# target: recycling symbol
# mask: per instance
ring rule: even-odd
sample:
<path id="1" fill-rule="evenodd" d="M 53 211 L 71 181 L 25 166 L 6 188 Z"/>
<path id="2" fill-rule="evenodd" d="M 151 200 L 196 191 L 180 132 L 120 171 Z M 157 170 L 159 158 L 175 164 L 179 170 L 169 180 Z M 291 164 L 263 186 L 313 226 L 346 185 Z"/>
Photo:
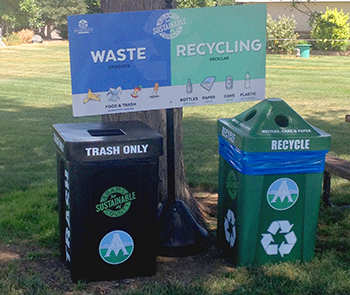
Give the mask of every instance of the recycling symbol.
<path id="1" fill-rule="evenodd" d="M 231 248 L 233 247 L 236 239 L 236 234 L 235 217 L 233 212 L 229 209 L 228 210 L 225 218 L 224 225 L 225 233 L 225 237 Z"/>
<path id="2" fill-rule="evenodd" d="M 262 234 L 261 243 L 267 255 L 278 255 L 278 252 L 282 257 L 289 254 L 297 241 L 297 238 L 293 230 L 292 232 L 291 230 L 294 224 L 290 224 L 288 220 L 283 220 L 279 221 L 273 221 L 270 225 L 268 229 L 268 233 Z M 274 243 L 274 237 L 277 233 L 280 234 L 284 234 L 284 241 L 279 245 Z"/>

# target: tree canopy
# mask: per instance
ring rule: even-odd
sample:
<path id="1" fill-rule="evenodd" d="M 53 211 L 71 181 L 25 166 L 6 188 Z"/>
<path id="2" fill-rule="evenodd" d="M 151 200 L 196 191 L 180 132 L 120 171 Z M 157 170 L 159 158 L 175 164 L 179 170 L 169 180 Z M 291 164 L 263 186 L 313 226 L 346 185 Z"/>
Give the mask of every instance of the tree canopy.
<path id="1" fill-rule="evenodd" d="M 2 0 L 0 3 L 0 26 L 5 26 L 6 32 L 18 31 L 25 28 L 34 29 L 38 29 L 45 26 L 51 26 L 59 30 L 64 38 L 67 34 L 67 15 L 77 14 L 96 13 L 100 12 L 100 0 Z"/>
<path id="2" fill-rule="evenodd" d="M 40 17 L 40 8 L 38 5 L 37 0 L 3 0 L 0 4 L 0 25 L 6 25 L 6 29 L 10 30 L 18 28 L 33 28 L 41 26 Z"/>
<path id="3" fill-rule="evenodd" d="M 6 32 L 18 31 L 25 28 L 28 29 L 38 30 L 43 27 L 50 26 L 59 30 L 64 37 L 66 37 L 67 31 L 67 16 L 75 14 L 97 13 L 101 13 L 100 0 L 1 0 L 0 5 L 0 26 L 5 27 Z M 178 8 L 185 8 L 224 5 L 230 5 L 234 4 L 235 0 L 177 0 L 177 4 Z"/>
<path id="4" fill-rule="evenodd" d="M 100 0 L 0 0 L 0 26 L 5 28 L 4 32 L 8 33 L 14 31 L 18 31 L 25 28 L 40 31 L 39 29 L 46 26 L 49 26 L 60 31 L 62 37 L 67 37 L 67 16 L 75 14 L 97 13 L 101 13 Z M 177 8 L 185 8 L 211 6 L 235 5 L 236 0 L 177 0 Z M 307 3 L 311 0 L 292 0 L 292 7 L 309 16 L 311 23 L 318 14 L 307 7 Z"/>

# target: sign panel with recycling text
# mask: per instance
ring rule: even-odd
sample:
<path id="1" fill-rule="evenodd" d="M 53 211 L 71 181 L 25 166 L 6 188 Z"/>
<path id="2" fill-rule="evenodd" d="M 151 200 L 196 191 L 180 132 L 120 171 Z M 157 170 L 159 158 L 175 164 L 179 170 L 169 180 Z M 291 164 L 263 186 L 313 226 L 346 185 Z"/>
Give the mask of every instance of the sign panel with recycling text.
<path id="1" fill-rule="evenodd" d="M 265 99 L 266 24 L 266 5 L 258 5 L 236 6 L 133 12 L 69 16 L 68 22 L 72 87 L 73 116 L 85 116 L 170 108 L 238 102 Z"/>

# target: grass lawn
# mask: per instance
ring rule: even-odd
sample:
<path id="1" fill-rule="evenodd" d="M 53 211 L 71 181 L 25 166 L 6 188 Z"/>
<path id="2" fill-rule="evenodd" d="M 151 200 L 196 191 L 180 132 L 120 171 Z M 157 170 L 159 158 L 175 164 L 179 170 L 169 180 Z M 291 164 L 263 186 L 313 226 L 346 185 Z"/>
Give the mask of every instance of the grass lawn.
<path id="1" fill-rule="evenodd" d="M 71 284 L 67 275 L 58 275 L 63 271 L 58 258 L 58 227 L 55 149 L 52 142 L 52 124 L 60 123 L 101 121 L 101 117 L 72 118 L 68 43 L 46 43 L 0 48 L 0 294 L 305 294 L 350 294 L 350 210 L 339 205 L 350 204 L 350 182 L 334 177 L 332 183 L 331 199 L 337 206 L 333 208 L 325 208 L 321 205 L 315 255 L 311 262 L 303 263 L 298 261 L 260 266 L 236 267 L 226 258 L 211 248 L 199 257 L 189 257 L 177 260 L 160 260 L 156 278 L 128 280 L 109 283 Z M 324 56 L 312 56 L 308 59 L 297 59 L 290 56 L 268 55 L 266 71 L 266 97 L 277 97 L 283 99 L 311 124 L 332 135 L 331 154 L 350 160 L 350 124 L 345 122 L 344 116 L 350 113 L 350 59 L 346 57 Z M 184 152 L 187 178 L 190 185 L 196 191 L 213 193 L 217 192 L 218 156 L 218 147 L 216 131 L 217 118 L 233 117 L 258 102 L 237 104 L 184 108 Z M 199 258 L 209 265 L 215 260 L 217 271 L 200 272 L 195 276 L 191 274 L 179 276 L 170 267 L 164 272 L 167 262 L 185 270 L 196 264 Z M 6 249 L 20 249 L 24 247 L 30 249 L 18 259 L 5 259 Z M 42 268 L 37 267 L 45 261 L 47 269 L 53 269 L 49 262 L 55 265 L 55 280 L 43 275 Z"/>

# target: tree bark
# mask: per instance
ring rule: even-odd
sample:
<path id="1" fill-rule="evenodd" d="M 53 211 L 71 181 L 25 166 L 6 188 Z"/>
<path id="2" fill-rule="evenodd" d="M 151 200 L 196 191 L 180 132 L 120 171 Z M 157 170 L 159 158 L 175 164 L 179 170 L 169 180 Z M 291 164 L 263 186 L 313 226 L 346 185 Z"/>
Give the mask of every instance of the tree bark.
<path id="1" fill-rule="evenodd" d="M 52 39 L 52 35 L 51 24 L 49 21 L 46 25 L 46 38 L 51 40 Z"/>
<path id="2" fill-rule="evenodd" d="M 102 121 L 123 121 L 138 120 L 142 121 L 153 129 L 157 131 L 164 136 L 164 155 L 160 157 L 159 177 L 160 181 L 159 186 L 159 198 L 162 202 L 166 200 L 168 196 L 167 177 L 167 158 L 166 153 L 167 149 L 166 144 L 166 139 L 167 135 L 166 128 L 166 110 L 153 110 L 155 111 L 136 112 L 108 115 L 102 116 Z M 184 201 L 192 211 L 193 213 L 200 222 L 204 221 L 202 213 L 193 196 L 190 194 L 186 179 L 183 152 L 183 137 L 182 114 L 182 108 L 176 108 L 174 112 L 175 144 L 175 198 Z M 164 9 L 166 4 L 165 0 L 101 0 L 101 9 L 103 13 L 114 12 L 140 11 L 145 10 L 155 10 Z M 173 0 L 172 6 L 175 7 L 175 1 Z"/>

